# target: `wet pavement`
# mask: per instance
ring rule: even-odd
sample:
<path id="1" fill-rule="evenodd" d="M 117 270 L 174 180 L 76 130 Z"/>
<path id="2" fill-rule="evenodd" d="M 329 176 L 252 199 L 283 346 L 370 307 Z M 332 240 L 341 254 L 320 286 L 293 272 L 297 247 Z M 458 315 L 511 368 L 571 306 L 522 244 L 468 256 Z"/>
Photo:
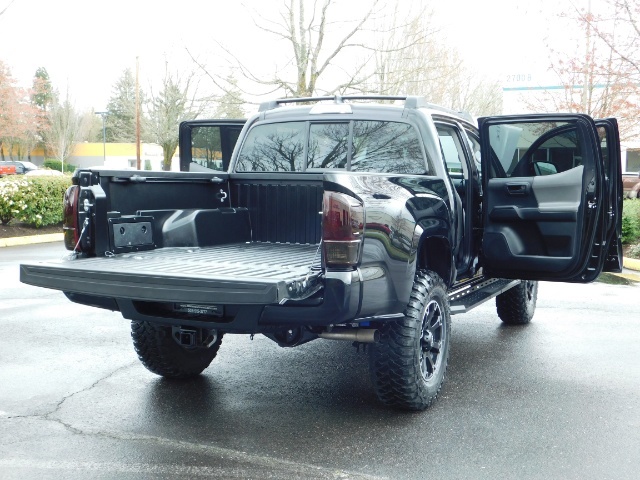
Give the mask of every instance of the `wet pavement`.
<path id="1" fill-rule="evenodd" d="M 448 379 L 437 403 L 426 412 L 409 414 L 387 409 L 377 404 L 369 378 L 367 357 L 347 343 L 318 341 L 293 349 L 282 349 L 262 336 L 225 336 L 218 357 L 198 380 L 185 382 L 167 381 L 148 372 L 137 359 L 130 340 L 128 322 L 117 313 L 75 305 L 58 292 L 19 284 L 17 263 L 64 255 L 63 247 L 58 243 L 0 249 L 0 438 L 0 479 L 50 478 L 273 478 L 350 479 L 371 478 L 414 479 L 418 478 L 633 479 L 640 470 L 640 284 L 612 285 L 597 282 L 589 285 L 541 284 L 535 321 L 524 327 L 505 327 L 498 321 L 492 302 L 453 319 L 453 339 Z"/>

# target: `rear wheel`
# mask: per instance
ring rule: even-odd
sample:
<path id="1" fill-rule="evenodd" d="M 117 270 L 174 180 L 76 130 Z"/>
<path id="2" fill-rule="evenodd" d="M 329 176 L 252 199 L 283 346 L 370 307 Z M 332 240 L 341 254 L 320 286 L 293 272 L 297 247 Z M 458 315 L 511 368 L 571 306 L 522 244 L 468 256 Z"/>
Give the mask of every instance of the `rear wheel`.
<path id="1" fill-rule="evenodd" d="M 370 364 L 371 376 L 378 399 L 386 405 L 414 411 L 424 410 L 434 402 L 444 381 L 448 361 L 451 324 L 450 320 L 449 303 L 445 285 L 438 275 L 429 271 L 420 271 L 416 274 L 409 303 L 405 311 L 404 319 L 384 324 L 380 330 L 381 336 L 380 340 L 370 351 Z"/>
<path id="2" fill-rule="evenodd" d="M 538 283 L 537 281 L 522 280 L 520 284 L 501 294 L 496 297 L 496 305 L 498 316 L 504 323 L 512 325 L 520 325 L 529 323 L 534 316 L 537 299 Z"/>
<path id="3" fill-rule="evenodd" d="M 142 321 L 131 321 L 131 334 L 135 350 L 140 360 L 147 369 L 156 374 L 164 377 L 184 379 L 197 376 L 208 367 L 218 352 L 222 339 L 222 333 L 217 334 L 208 347 L 187 348 L 180 345 L 172 338 L 172 327 L 160 325 Z"/>

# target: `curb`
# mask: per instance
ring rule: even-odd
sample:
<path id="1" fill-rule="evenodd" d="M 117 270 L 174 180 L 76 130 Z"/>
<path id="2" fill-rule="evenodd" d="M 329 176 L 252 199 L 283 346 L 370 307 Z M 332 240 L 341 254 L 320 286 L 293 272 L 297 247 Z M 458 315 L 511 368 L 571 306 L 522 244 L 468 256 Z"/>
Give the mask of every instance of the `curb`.
<path id="1" fill-rule="evenodd" d="M 640 259 L 636 259 L 624 257 L 623 260 L 623 267 L 631 270 L 640 271 Z"/>
<path id="2" fill-rule="evenodd" d="M 63 233 L 55 233 L 51 234 L 36 235 L 21 237 L 15 237 L 0 239 L 0 247 L 5 247 L 27 245 L 52 242 L 63 241 L 64 237 Z"/>

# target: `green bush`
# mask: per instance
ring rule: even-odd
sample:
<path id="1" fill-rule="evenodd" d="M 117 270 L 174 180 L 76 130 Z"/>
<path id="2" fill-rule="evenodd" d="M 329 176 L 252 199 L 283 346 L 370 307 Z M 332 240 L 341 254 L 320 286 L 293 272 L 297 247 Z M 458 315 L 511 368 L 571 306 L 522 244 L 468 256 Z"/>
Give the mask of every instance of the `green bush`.
<path id="1" fill-rule="evenodd" d="M 53 170 L 55 170 L 63 172 L 62 167 L 62 161 L 55 159 L 46 159 L 43 163 L 43 167 Z M 70 173 L 74 172 L 77 167 L 68 163 L 64 163 L 64 173 Z"/>
<path id="2" fill-rule="evenodd" d="M 63 221 L 63 200 L 65 191 L 71 184 L 71 179 L 67 177 L 35 177 L 31 178 L 23 177 L 5 177 L 0 182 L 0 220 L 4 225 L 14 219 L 37 227 L 59 223 Z"/>
<path id="3" fill-rule="evenodd" d="M 622 224 L 622 244 L 632 244 L 640 242 L 640 200 L 634 199 L 628 199 L 623 201 Z"/>
<path id="4" fill-rule="evenodd" d="M 0 221 L 4 224 L 8 224 L 13 218 L 17 218 L 21 213 L 29 207 L 26 199 L 30 193 L 30 189 L 28 181 L 21 177 L 6 177 L 0 180 Z"/>

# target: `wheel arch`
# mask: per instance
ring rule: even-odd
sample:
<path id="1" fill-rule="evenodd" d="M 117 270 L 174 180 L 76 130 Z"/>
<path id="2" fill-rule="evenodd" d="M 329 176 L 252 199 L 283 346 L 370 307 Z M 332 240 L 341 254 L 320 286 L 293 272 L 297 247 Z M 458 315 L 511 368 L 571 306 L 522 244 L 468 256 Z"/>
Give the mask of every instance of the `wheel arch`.
<path id="1" fill-rule="evenodd" d="M 451 285 L 455 278 L 453 268 L 453 261 L 451 245 L 447 238 L 440 236 L 425 236 L 420 238 L 417 254 L 417 269 L 431 270 L 439 275 L 447 286 Z"/>

